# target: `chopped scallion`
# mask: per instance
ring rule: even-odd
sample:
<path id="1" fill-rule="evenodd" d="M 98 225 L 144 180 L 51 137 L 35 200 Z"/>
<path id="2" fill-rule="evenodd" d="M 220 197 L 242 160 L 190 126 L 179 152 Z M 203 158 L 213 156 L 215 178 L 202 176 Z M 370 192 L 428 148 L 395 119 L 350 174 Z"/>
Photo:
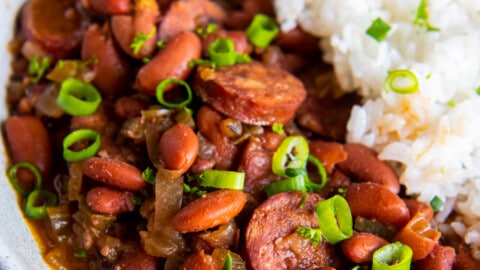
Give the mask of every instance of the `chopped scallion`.
<path id="1" fill-rule="evenodd" d="M 418 89 L 418 80 L 416 76 L 412 71 L 404 69 L 397 70 L 392 70 L 388 72 L 388 75 L 385 80 L 383 86 L 386 92 L 392 91 L 399 94 L 410 94 L 416 92 Z"/>
<path id="2" fill-rule="evenodd" d="M 25 213 L 27 217 L 34 219 L 44 219 L 47 215 L 47 207 L 55 205 L 57 202 L 57 198 L 55 194 L 49 191 L 40 189 L 37 189 L 28 194 L 25 205 Z"/>
<path id="3" fill-rule="evenodd" d="M 40 56 L 36 55 L 29 60 L 29 64 L 28 71 L 30 75 L 31 75 L 36 77 L 32 78 L 32 82 L 36 83 L 37 82 L 42 78 L 48 68 L 50 64 L 50 61 L 48 57 L 42 57 L 40 61 L 38 57 Z"/>
<path id="4" fill-rule="evenodd" d="M 153 38 L 156 32 L 156 27 L 153 27 L 149 34 L 143 33 L 137 34 L 134 38 L 130 46 L 133 50 L 134 54 L 138 54 L 144 45 L 145 42 L 150 39 Z"/>
<path id="5" fill-rule="evenodd" d="M 276 36 L 279 32 L 279 28 L 275 21 L 271 18 L 263 14 L 256 14 L 251 23 L 248 27 L 246 31 L 248 40 L 257 47 L 263 48 L 267 47 Z"/>
<path id="6" fill-rule="evenodd" d="M 33 173 L 35 177 L 35 183 L 34 190 L 42 188 L 41 187 L 42 181 L 42 177 L 40 172 L 38 168 L 32 163 L 28 162 L 18 162 L 9 168 L 8 173 L 8 177 L 10 181 L 13 186 L 21 195 L 26 196 L 28 195 L 28 192 L 23 189 L 17 179 L 16 173 L 19 168 L 23 168 L 27 169 Z"/>
<path id="7" fill-rule="evenodd" d="M 210 170 L 205 170 L 201 173 L 199 177 L 201 186 L 205 186 L 217 188 L 230 189 L 243 190 L 244 186 L 245 176 L 244 172 L 229 171 L 221 170 L 212 170 L 208 169 Z"/>
<path id="8" fill-rule="evenodd" d="M 412 249 L 408 246 L 399 242 L 395 242 L 386 245 L 376 250 L 373 255 L 372 270 L 406 270 L 410 269 L 413 255 Z"/>
<path id="9" fill-rule="evenodd" d="M 439 211 L 442 207 L 444 203 L 437 195 L 435 195 L 430 202 L 430 206 L 431 206 L 434 212 L 435 212 Z"/>
<path id="10" fill-rule="evenodd" d="M 424 27 L 429 31 L 439 31 L 440 29 L 431 25 L 429 21 L 428 22 L 429 16 L 428 9 L 428 5 L 426 0 L 420 0 L 420 2 L 416 12 L 416 16 L 413 23 L 420 26 Z"/>
<path id="11" fill-rule="evenodd" d="M 305 168 L 308 157 L 309 152 L 309 148 L 308 143 L 303 136 L 296 135 L 292 135 L 284 139 L 272 158 L 272 171 L 276 174 L 282 176 L 287 176 L 285 172 L 286 168 Z"/>
<path id="12" fill-rule="evenodd" d="M 63 141 L 63 156 L 66 161 L 70 162 L 74 162 L 81 161 L 87 158 L 94 156 L 98 152 L 101 143 L 100 138 L 100 134 L 94 130 L 88 129 L 80 129 L 72 132 L 65 137 Z M 75 144 L 82 141 L 91 141 L 90 145 L 78 151 L 71 150 L 70 147 Z"/>
<path id="13" fill-rule="evenodd" d="M 192 101 L 193 97 L 192 91 L 189 85 L 184 81 L 180 79 L 171 78 L 163 80 L 160 84 L 159 83 L 156 89 L 156 94 L 157 100 L 159 103 L 167 108 L 181 108 L 187 106 Z M 175 103 L 173 103 L 165 101 L 164 97 L 164 93 L 167 88 L 170 84 L 175 84 L 183 86 L 187 93 L 187 97 L 183 100 L 181 100 Z"/>
<path id="14" fill-rule="evenodd" d="M 385 22 L 379 17 L 380 18 L 375 19 L 370 26 L 366 31 L 366 33 L 377 41 L 379 42 L 385 39 L 386 38 L 388 33 L 391 28 L 391 26 Z"/>
<path id="15" fill-rule="evenodd" d="M 151 167 L 147 167 L 142 173 L 141 175 L 144 181 L 150 184 L 155 184 L 155 172 Z"/>
<path id="16" fill-rule="evenodd" d="M 319 202 L 316 208 L 316 212 L 318 217 L 319 226 L 322 231 L 325 238 L 330 244 L 335 244 L 351 237 L 353 233 L 353 224 L 352 215 L 348 203 L 345 198 L 339 195 L 334 195 L 334 196 L 326 200 Z"/>
<path id="17" fill-rule="evenodd" d="M 283 124 L 279 123 L 274 123 L 272 126 L 272 131 L 280 135 L 286 134 L 285 133 L 284 129 Z"/>
<path id="18" fill-rule="evenodd" d="M 68 78 L 62 82 L 58 96 L 56 102 L 57 105 L 67 113 L 71 115 L 76 116 L 88 115 L 92 114 L 97 110 L 100 105 L 102 99 L 100 94 L 94 86 L 90 84 L 74 78 Z"/>
<path id="19" fill-rule="evenodd" d="M 229 254 L 231 253 L 227 253 L 224 264 L 222 268 L 222 270 L 232 270 L 232 264 L 233 264 L 231 255 Z"/>

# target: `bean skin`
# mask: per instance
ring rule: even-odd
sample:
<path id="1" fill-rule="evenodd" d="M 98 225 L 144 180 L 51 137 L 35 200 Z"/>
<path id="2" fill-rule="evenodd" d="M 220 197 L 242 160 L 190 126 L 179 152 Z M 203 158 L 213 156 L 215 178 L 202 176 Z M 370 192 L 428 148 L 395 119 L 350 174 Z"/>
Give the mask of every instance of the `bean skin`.
<path id="1" fill-rule="evenodd" d="M 82 167 L 84 174 L 93 179 L 102 183 L 132 191 L 138 191 L 145 187 L 146 183 L 141 176 L 141 171 L 135 167 L 125 162 L 106 158 L 92 157 L 87 159 L 83 162 Z"/>
<path id="2" fill-rule="evenodd" d="M 97 12 L 108 15 L 114 15 L 127 14 L 129 13 L 131 8 L 130 5 L 130 0 L 86 0 L 85 2 L 85 6 Z"/>
<path id="3" fill-rule="evenodd" d="M 453 269 L 456 270 L 476 270 L 480 269 L 480 261 L 473 258 L 471 254 L 466 249 L 462 244 L 458 249 L 458 253 L 457 254 L 453 265 Z"/>
<path id="4" fill-rule="evenodd" d="M 341 243 L 342 250 L 345 256 L 352 261 L 356 263 L 364 263 L 372 261 L 374 251 L 383 246 L 389 243 L 388 241 L 376 235 L 369 233 L 363 232 L 359 232 L 361 233 L 356 233 L 350 238 L 346 240 Z"/>
<path id="5" fill-rule="evenodd" d="M 355 183 L 348 187 L 346 191 L 345 198 L 349 204 L 353 217 L 359 216 L 369 218 L 374 218 L 383 223 L 395 226 L 397 228 L 403 227 L 410 219 L 410 213 L 404 201 L 384 185 L 369 182 Z"/>
<path id="6" fill-rule="evenodd" d="M 183 208 L 173 217 L 172 224 L 176 230 L 182 233 L 192 232 L 196 232 L 204 230 L 226 223 L 239 214 L 247 202 L 247 196 L 243 191 L 235 190 L 223 189 L 208 193 L 204 196 L 194 201 Z"/>
<path id="7" fill-rule="evenodd" d="M 87 205 L 93 210 L 100 213 L 110 215 L 116 215 L 133 211 L 134 210 L 134 206 L 132 202 L 133 197 L 134 197 L 132 193 L 128 191 L 121 191 L 106 187 L 96 187 L 90 190 L 89 190 L 85 198 Z"/>
<path id="8" fill-rule="evenodd" d="M 397 176 L 391 167 L 385 162 L 378 159 L 375 152 L 369 148 L 363 145 L 354 143 L 348 143 L 343 146 L 347 154 L 347 160 L 338 164 L 337 163 L 338 168 L 351 177 L 361 182 L 365 182 L 368 181 L 382 184 L 386 186 L 394 193 L 398 193 L 400 189 L 400 185 Z"/>
<path id="9" fill-rule="evenodd" d="M 85 60 L 95 57 L 97 61 L 95 67 L 95 76 L 92 83 L 97 87 L 100 92 L 106 95 L 112 95 L 121 92 L 129 87 L 129 75 L 130 66 L 117 49 L 107 24 L 106 26 L 100 29 L 99 25 L 93 24 L 87 30 L 84 36 L 82 44 L 82 59 Z"/>
<path id="10" fill-rule="evenodd" d="M 47 177 L 51 169 L 52 152 L 48 131 L 40 119 L 34 116 L 10 116 L 5 122 L 5 131 L 9 148 L 11 152 L 13 162 L 30 162 L 35 164 L 45 178 Z M 20 170 L 17 176 L 21 182 L 28 183 L 34 180 L 33 174 L 27 173 L 21 173 Z"/>
<path id="11" fill-rule="evenodd" d="M 159 154 L 167 169 L 174 170 L 179 170 L 182 174 L 189 169 L 195 160 L 199 149 L 199 144 L 197 136 L 189 126 L 183 123 L 177 123 L 163 134 L 158 145 Z"/>
<path id="12" fill-rule="evenodd" d="M 180 269 L 183 270 L 213 270 L 218 269 L 218 268 L 214 261 L 212 256 L 205 254 L 203 250 L 200 250 L 187 257 L 182 266 Z"/>
<path id="13" fill-rule="evenodd" d="M 452 269 L 453 264 L 455 260 L 455 250 L 449 246 L 445 246 L 437 245 L 429 255 L 425 258 L 414 263 L 413 265 L 413 269 L 424 270 L 448 270 Z"/>
<path id="14" fill-rule="evenodd" d="M 147 254 L 143 249 L 138 248 L 131 251 L 125 252 L 120 259 L 115 265 L 114 269 L 120 270 L 154 270 L 159 269 L 159 262 L 158 258 Z"/>
<path id="15" fill-rule="evenodd" d="M 423 216 L 426 220 L 430 222 L 433 218 L 434 214 L 434 212 L 431 206 L 425 203 L 418 201 L 414 199 L 404 199 L 405 202 L 409 210 L 411 216 L 419 215 Z"/>
<path id="16" fill-rule="evenodd" d="M 317 140 L 313 140 L 309 142 L 309 146 L 311 154 L 321 161 L 328 173 L 332 173 L 333 169 L 337 163 L 347 160 L 347 154 L 344 149 L 342 144 L 335 142 Z"/>
<path id="17" fill-rule="evenodd" d="M 155 95 L 157 85 L 164 80 L 168 78 L 173 78 L 185 80 L 190 75 L 192 68 L 188 66 L 189 61 L 201 58 L 201 42 L 198 36 L 191 32 L 186 32 L 176 36 L 170 41 L 166 45 L 152 60 L 141 68 L 138 73 L 136 78 L 135 87 L 138 91 L 146 93 L 151 95 Z"/>

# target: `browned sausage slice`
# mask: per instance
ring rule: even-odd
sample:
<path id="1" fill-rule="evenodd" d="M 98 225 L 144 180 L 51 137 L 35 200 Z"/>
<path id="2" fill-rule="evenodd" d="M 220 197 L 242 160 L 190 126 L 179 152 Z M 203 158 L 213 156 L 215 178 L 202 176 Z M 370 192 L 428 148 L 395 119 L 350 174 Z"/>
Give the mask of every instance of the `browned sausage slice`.
<path id="1" fill-rule="evenodd" d="M 80 44 L 82 37 L 82 32 L 81 17 L 79 13 L 75 8 L 76 0 L 64 0 L 60 1 L 54 0 L 32 0 L 24 8 L 22 12 L 22 31 L 28 39 L 39 43 L 48 51 L 58 58 L 64 58 L 70 55 Z"/>
<path id="2" fill-rule="evenodd" d="M 339 267 L 339 261 L 335 254 L 334 247 L 325 241 L 321 242 L 315 247 L 303 237 L 296 232 L 298 226 L 306 226 L 314 228 L 318 228 L 318 222 L 315 210 L 317 203 L 323 200 L 320 196 L 316 194 L 308 193 L 304 207 L 300 209 L 299 205 L 302 199 L 302 192 L 289 192 L 276 194 L 265 201 L 255 209 L 246 230 L 246 253 L 252 269 L 317 269 L 323 266 L 328 266 Z"/>
<path id="3" fill-rule="evenodd" d="M 195 78 L 195 90 L 202 100 L 212 106 L 217 110 L 231 117 L 248 124 L 263 125 L 271 125 L 275 123 L 287 123 L 294 117 L 295 112 L 304 100 L 306 96 L 306 91 L 302 82 L 292 75 L 284 70 L 272 67 L 268 67 L 258 62 L 250 62 L 252 63 L 240 64 L 214 69 L 204 66 L 199 66 Z"/>

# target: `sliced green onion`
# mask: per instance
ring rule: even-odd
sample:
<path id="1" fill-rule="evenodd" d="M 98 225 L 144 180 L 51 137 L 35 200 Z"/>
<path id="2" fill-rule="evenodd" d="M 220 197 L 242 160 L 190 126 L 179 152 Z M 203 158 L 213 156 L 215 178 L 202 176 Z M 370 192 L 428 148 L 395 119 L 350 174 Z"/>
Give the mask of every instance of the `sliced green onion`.
<path id="1" fill-rule="evenodd" d="M 153 38 L 156 32 L 156 27 L 153 27 L 149 34 L 141 33 L 136 35 L 133 40 L 131 44 L 130 43 L 130 47 L 133 50 L 134 54 L 138 54 L 144 45 L 145 42 L 150 39 Z"/>
<path id="2" fill-rule="evenodd" d="M 323 234 L 320 228 L 311 228 L 304 226 L 299 226 L 298 228 L 297 226 L 297 231 L 299 234 L 300 235 L 312 241 L 312 245 L 315 247 L 321 242 L 323 238 Z"/>
<path id="3" fill-rule="evenodd" d="M 101 143 L 100 138 L 100 134 L 94 130 L 86 129 L 80 129 L 72 132 L 65 137 L 63 141 L 63 156 L 66 161 L 70 162 L 74 162 L 81 161 L 87 158 L 94 156 L 98 152 Z M 82 141 L 86 140 L 93 141 L 90 145 L 85 148 L 81 150 L 77 151 L 70 150 L 70 147 L 76 143 Z"/>
<path id="4" fill-rule="evenodd" d="M 90 84 L 74 78 L 68 78 L 62 82 L 60 89 L 59 94 L 56 101 L 56 104 L 67 113 L 74 116 L 89 115 L 95 112 L 99 106 L 101 102 L 101 95 L 94 86 Z"/>
<path id="5" fill-rule="evenodd" d="M 388 72 L 388 75 L 385 80 L 383 86 L 386 92 L 392 91 L 399 94 L 410 94 L 416 92 L 418 89 L 418 81 L 416 76 L 413 72 L 409 70 L 405 70 L 401 69 L 402 70 L 393 70 Z"/>
<path id="6" fill-rule="evenodd" d="M 437 195 L 435 195 L 430 202 L 430 205 L 434 211 L 435 212 L 439 211 L 442 207 L 444 203 Z"/>
<path id="7" fill-rule="evenodd" d="M 370 26 L 366 31 L 366 33 L 377 41 L 379 42 L 383 40 L 387 37 L 387 34 L 391 28 L 391 26 L 386 23 L 379 17 L 380 18 L 375 19 Z"/>
<path id="8" fill-rule="evenodd" d="M 320 188 L 320 189 L 324 187 L 327 181 L 327 173 L 325 168 L 322 162 L 321 162 L 314 156 L 309 154 L 308 157 L 308 161 L 314 164 L 316 167 L 321 177 L 321 183 L 319 184 Z"/>
<path id="9" fill-rule="evenodd" d="M 57 202 L 57 198 L 55 194 L 46 190 L 38 189 L 31 192 L 27 197 L 25 205 L 25 213 L 27 217 L 34 219 L 44 219 L 47 215 L 47 207 L 55 205 Z"/>
<path id="10" fill-rule="evenodd" d="M 199 177 L 200 179 L 200 185 L 203 186 L 226 189 L 230 189 L 243 190 L 244 186 L 245 176 L 244 172 L 229 171 L 219 170 L 204 170 Z"/>
<path id="11" fill-rule="evenodd" d="M 28 70 L 29 74 L 34 76 L 36 77 L 32 78 L 32 82 L 36 83 L 37 82 L 42 78 L 48 68 L 50 64 L 50 61 L 48 57 L 42 57 L 41 61 L 39 61 L 39 57 L 40 56 L 36 55 L 34 57 L 29 60 L 29 65 Z"/>
<path id="12" fill-rule="evenodd" d="M 272 131 L 276 133 L 277 134 L 281 135 L 285 134 L 285 133 L 284 129 L 283 124 L 279 123 L 274 123 L 272 126 Z"/>
<path id="13" fill-rule="evenodd" d="M 19 168 L 23 168 L 27 169 L 33 173 L 35 177 L 35 183 L 34 190 L 42 188 L 41 187 L 42 181 L 42 177 L 40 172 L 38 168 L 32 163 L 28 162 L 18 162 L 9 168 L 8 172 L 8 176 L 11 184 L 12 184 L 16 191 L 20 193 L 21 195 L 26 196 L 28 195 L 28 192 L 23 189 L 20 185 L 17 179 L 16 175 L 17 171 Z"/>
<path id="14" fill-rule="evenodd" d="M 141 175 L 143 180 L 146 182 L 150 184 L 155 184 L 155 172 L 151 167 L 147 167 L 142 173 Z"/>
<path id="15" fill-rule="evenodd" d="M 429 16 L 428 12 L 428 8 L 427 1 L 425 0 L 421 0 L 416 12 L 416 16 L 413 23 L 420 26 L 425 27 L 426 27 L 427 31 L 438 31 L 441 30 L 437 27 L 431 25 L 428 20 Z"/>
<path id="16" fill-rule="evenodd" d="M 476 88 L 476 94 L 480 96 L 480 86 Z"/>
<path id="17" fill-rule="evenodd" d="M 305 191 L 306 189 L 304 176 L 302 175 L 298 175 L 296 176 L 291 177 L 278 181 L 274 182 L 265 187 L 264 189 L 268 197 L 269 197 L 275 194 L 283 192 L 296 191 Z"/>
<path id="18" fill-rule="evenodd" d="M 232 263 L 232 258 L 229 252 L 228 252 L 226 256 L 226 258 L 224 264 L 222 268 L 222 270 L 232 270 L 233 265 L 232 267 L 233 261 Z"/>
<path id="19" fill-rule="evenodd" d="M 279 27 L 273 19 L 263 14 L 256 14 L 251 23 L 248 27 L 246 31 L 247 37 L 250 42 L 254 45 L 258 47 L 263 48 L 267 47 L 271 42 L 277 35 L 279 31 Z"/>
<path id="20" fill-rule="evenodd" d="M 209 23 L 205 28 L 200 27 L 196 29 L 195 28 L 195 33 L 201 37 L 205 37 L 210 34 L 214 33 L 218 28 L 218 24 L 213 23 Z"/>
<path id="21" fill-rule="evenodd" d="M 228 38 L 220 38 L 212 42 L 208 47 L 208 52 L 211 60 L 218 66 L 227 66 L 235 64 L 237 56 L 236 55 L 235 48 L 234 44 L 232 40 Z"/>
<path id="22" fill-rule="evenodd" d="M 288 137 L 284 139 L 272 158 L 272 171 L 276 174 L 282 176 L 287 176 L 285 172 L 286 168 L 305 168 L 308 157 L 309 152 L 309 148 L 308 143 L 304 137 L 298 135 L 294 135 Z"/>
<path id="23" fill-rule="evenodd" d="M 334 195 L 334 196 L 326 200 L 319 202 L 316 208 L 316 212 L 318 217 L 319 226 L 323 233 L 325 238 L 329 243 L 334 244 L 351 237 L 353 233 L 353 224 L 351 212 L 349 206 L 347 202 L 342 196 L 338 195 Z"/>
<path id="24" fill-rule="evenodd" d="M 413 253 L 412 249 L 408 246 L 399 242 L 395 242 L 386 245 L 376 250 L 373 255 L 372 270 L 406 270 L 410 269 Z"/>
<path id="25" fill-rule="evenodd" d="M 195 60 L 190 60 L 188 63 L 188 67 L 192 68 L 198 65 L 204 65 L 208 66 L 212 68 L 216 68 L 216 64 L 212 61 L 211 60 L 199 59 L 193 59 Z"/>
<path id="26" fill-rule="evenodd" d="M 163 80 L 157 87 L 156 90 L 156 95 L 158 102 L 162 105 L 167 108 L 181 108 L 186 106 L 192 101 L 193 97 L 192 91 L 189 85 L 184 81 L 180 79 L 171 78 Z M 171 103 L 164 100 L 164 95 L 165 89 L 171 84 L 177 84 L 183 86 L 187 93 L 187 95 L 186 99 L 180 101 L 175 103 Z"/>
<path id="27" fill-rule="evenodd" d="M 298 176 L 305 176 L 307 175 L 307 171 L 306 168 L 286 168 L 285 172 L 287 176 L 291 177 Z"/>

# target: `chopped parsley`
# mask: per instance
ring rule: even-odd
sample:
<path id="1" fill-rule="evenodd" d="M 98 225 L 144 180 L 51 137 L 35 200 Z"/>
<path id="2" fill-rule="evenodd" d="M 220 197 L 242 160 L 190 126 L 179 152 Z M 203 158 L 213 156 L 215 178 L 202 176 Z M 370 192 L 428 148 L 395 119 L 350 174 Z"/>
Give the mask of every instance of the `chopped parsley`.
<path id="1" fill-rule="evenodd" d="M 391 28 L 391 26 L 385 22 L 379 17 L 380 18 L 375 19 L 370 26 L 366 31 L 366 33 L 377 41 L 379 42 L 385 39 L 386 38 L 388 33 Z"/>
<path id="2" fill-rule="evenodd" d="M 155 172 L 151 167 L 147 167 L 142 173 L 141 175 L 145 182 L 146 182 L 150 184 L 154 184 L 155 182 Z"/>
<path id="3" fill-rule="evenodd" d="M 272 131 L 280 135 L 281 135 L 285 134 L 283 126 L 283 124 L 279 123 L 274 123 L 272 126 Z"/>
<path id="4" fill-rule="evenodd" d="M 312 228 L 304 226 L 299 226 L 297 229 L 298 234 L 312 241 L 312 245 L 315 247 L 321 242 L 323 238 L 323 234 L 320 228 Z"/>
<path id="5" fill-rule="evenodd" d="M 152 39 L 156 32 L 156 27 L 153 27 L 150 33 L 148 34 L 142 33 L 138 34 L 134 37 L 133 41 L 130 45 L 130 46 L 133 50 L 134 54 L 138 54 L 144 45 L 145 41 L 149 40 L 151 37 Z"/>
<path id="6" fill-rule="evenodd" d="M 31 80 L 35 83 L 39 81 L 43 76 L 50 65 L 50 61 L 48 57 L 42 57 L 40 61 L 39 56 L 37 56 L 37 55 L 30 59 L 28 71 L 30 75 L 34 76 L 35 77 Z"/>

